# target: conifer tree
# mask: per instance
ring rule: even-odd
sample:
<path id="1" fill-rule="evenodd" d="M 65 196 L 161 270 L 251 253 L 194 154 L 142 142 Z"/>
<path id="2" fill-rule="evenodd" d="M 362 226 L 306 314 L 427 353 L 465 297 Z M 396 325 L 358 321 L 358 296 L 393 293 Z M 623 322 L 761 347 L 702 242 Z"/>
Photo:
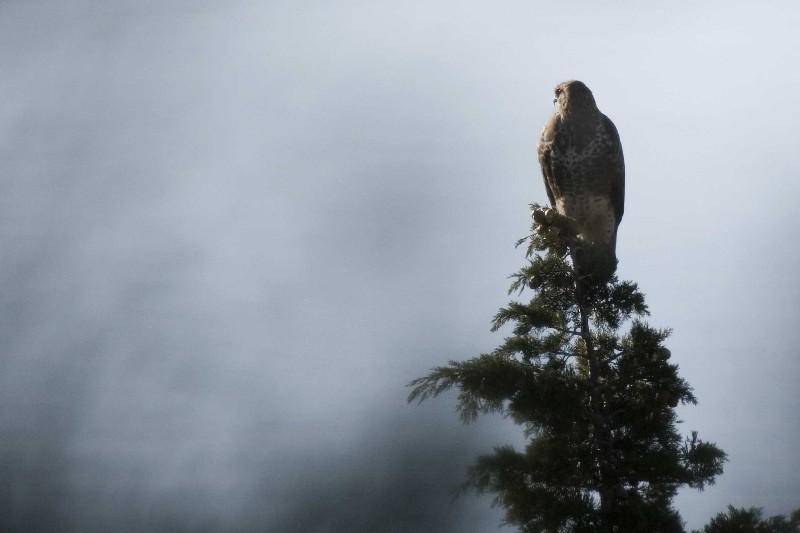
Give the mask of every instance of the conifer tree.
<path id="1" fill-rule="evenodd" d="M 719 513 L 700 531 L 696 530 L 692 533 L 800 533 L 800 508 L 793 511 L 789 516 L 777 515 L 765 520 L 762 516 L 761 508 L 752 507 L 748 509 L 729 506 L 727 512 Z"/>
<path id="2" fill-rule="evenodd" d="M 513 276 L 509 294 L 533 290 L 533 296 L 526 304 L 514 300 L 497 312 L 492 324 L 493 332 L 510 325 L 511 333 L 496 350 L 465 361 L 452 361 L 411 382 L 409 401 L 422 401 L 451 389 L 458 390 L 457 408 L 466 423 L 483 413 L 498 413 L 511 418 L 523 429 L 527 444 L 524 450 L 499 445 L 492 454 L 479 457 L 469 470 L 465 487 L 494 494 L 496 504 L 504 508 L 506 521 L 525 533 L 556 532 L 683 532 L 682 520 L 670 503 L 681 485 L 701 489 L 721 474 L 725 453 L 714 444 L 702 441 L 694 431 L 685 439 L 677 431 L 676 405 L 697 403 L 690 386 L 679 374 L 664 343 L 671 332 L 650 326 L 643 318 L 649 313 L 637 284 L 611 276 L 599 279 L 591 273 L 592 250 L 575 235 L 572 220 L 534 204 L 532 233 L 517 244 L 527 243 L 526 265 Z"/>

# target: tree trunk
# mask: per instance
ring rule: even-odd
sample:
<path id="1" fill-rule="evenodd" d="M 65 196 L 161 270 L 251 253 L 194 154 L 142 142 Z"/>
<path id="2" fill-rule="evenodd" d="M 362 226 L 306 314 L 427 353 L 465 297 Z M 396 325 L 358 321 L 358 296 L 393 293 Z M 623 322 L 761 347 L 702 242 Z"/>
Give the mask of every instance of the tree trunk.
<path id="1" fill-rule="evenodd" d="M 599 531 L 606 533 L 613 533 L 616 520 L 618 498 L 621 493 L 621 489 L 615 467 L 615 458 L 613 452 L 608 414 L 603 397 L 602 385 L 600 379 L 602 366 L 607 363 L 601 360 L 594 348 L 589 321 L 590 310 L 584 299 L 584 291 L 582 287 L 582 281 L 579 277 L 576 286 L 576 294 L 579 305 L 581 322 L 580 333 L 586 347 L 586 352 L 588 360 L 590 392 L 590 416 L 594 429 L 592 435 L 597 456 L 597 470 L 596 474 L 600 501 L 600 512 L 602 519 Z"/>

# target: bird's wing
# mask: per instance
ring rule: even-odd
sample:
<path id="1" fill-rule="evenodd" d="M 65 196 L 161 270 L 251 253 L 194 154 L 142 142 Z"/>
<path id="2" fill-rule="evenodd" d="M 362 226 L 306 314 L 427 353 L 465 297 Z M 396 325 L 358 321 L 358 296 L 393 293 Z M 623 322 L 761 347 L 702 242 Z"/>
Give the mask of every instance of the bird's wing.
<path id="1" fill-rule="evenodd" d="M 552 147 L 555 137 L 557 123 L 555 114 L 548 122 L 543 129 L 538 147 L 538 158 L 542 171 L 546 192 L 552 207 L 556 206 L 555 194 L 551 185 L 556 182 L 553 174 L 552 155 Z"/>
<path id="2" fill-rule="evenodd" d="M 603 121 L 609 140 L 608 160 L 609 170 L 608 174 L 610 182 L 610 196 L 611 202 L 614 208 L 617 226 L 619 224 L 624 214 L 625 180 L 625 171 L 624 158 L 621 143 L 617 129 L 611 120 L 603 114 Z"/>

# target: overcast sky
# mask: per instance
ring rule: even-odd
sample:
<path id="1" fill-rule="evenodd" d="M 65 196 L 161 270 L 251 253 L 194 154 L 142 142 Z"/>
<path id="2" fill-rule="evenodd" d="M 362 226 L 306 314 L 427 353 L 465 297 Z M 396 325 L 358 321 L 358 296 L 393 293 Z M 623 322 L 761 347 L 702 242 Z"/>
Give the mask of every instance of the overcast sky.
<path id="1" fill-rule="evenodd" d="M 0 529 L 7 531 L 153 531 L 398 532 L 496 531 L 501 517 L 486 498 L 449 499 L 471 459 L 498 444 L 520 442 L 515 426 L 492 418 L 462 428 L 449 398 L 417 406 L 405 405 L 406 383 L 437 364 L 490 350 L 503 339 L 488 332 L 490 318 L 505 301 L 506 277 L 523 263 L 512 243 L 529 229 L 528 203 L 547 201 L 534 149 L 557 83 L 574 77 L 587 83 L 620 132 L 627 166 L 626 208 L 618 239 L 619 276 L 637 281 L 648 297 L 654 326 L 675 328 L 669 347 L 701 403 L 681 411 L 684 433 L 694 429 L 730 454 L 725 474 L 706 492 L 685 491 L 675 500 L 689 527 L 698 527 L 727 504 L 763 506 L 768 515 L 800 507 L 800 306 L 798 219 L 800 152 L 800 7 L 794 2 L 601 2 L 113 1 L 5 1 L 0 4 L 0 323 Z"/>

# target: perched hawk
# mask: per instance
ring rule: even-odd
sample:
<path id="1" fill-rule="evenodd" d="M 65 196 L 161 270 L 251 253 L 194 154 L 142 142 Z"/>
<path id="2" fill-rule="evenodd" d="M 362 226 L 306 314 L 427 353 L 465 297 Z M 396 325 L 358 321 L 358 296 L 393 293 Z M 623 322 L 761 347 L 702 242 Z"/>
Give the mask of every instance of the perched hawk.
<path id="1" fill-rule="evenodd" d="M 622 148 L 617 130 L 611 120 L 598 110 L 592 93 L 584 83 L 574 80 L 559 84 L 555 89 L 555 112 L 543 129 L 538 149 L 538 156 L 542 169 L 546 190 L 552 206 L 561 214 L 574 219 L 580 234 L 580 238 L 591 251 L 592 266 L 577 264 L 602 276 L 610 276 L 616 268 L 616 234 L 624 210 L 624 164 Z"/>

